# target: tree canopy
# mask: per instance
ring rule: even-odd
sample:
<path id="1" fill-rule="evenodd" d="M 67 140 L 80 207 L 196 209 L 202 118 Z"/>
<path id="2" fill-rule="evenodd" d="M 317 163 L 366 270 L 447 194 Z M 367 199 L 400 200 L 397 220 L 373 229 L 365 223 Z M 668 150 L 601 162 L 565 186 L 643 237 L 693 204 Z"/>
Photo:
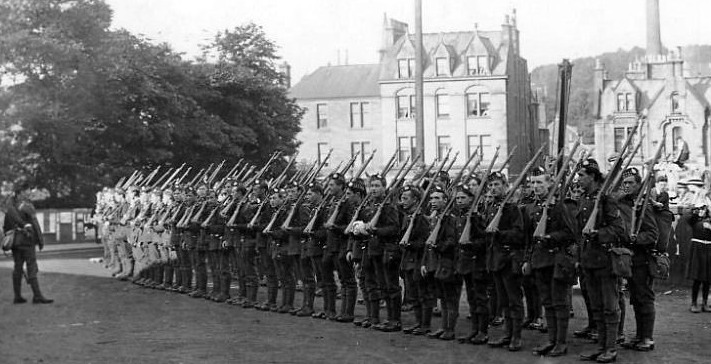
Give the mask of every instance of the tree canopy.
<path id="1" fill-rule="evenodd" d="M 288 155 L 295 153 L 298 143 L 295 139 L 303 111 L 289 98 L 277 68 L 277 47 L 257 24 L 246 24 L 218 33 L 210 43 L 203 45 L 203 56 L 195 60 L 185 60 L 167 44 L 154 44 L 125 30 L 110 30 L 112 11 L 102 0 L 7 0 L 0 3 L 0 72 L 3 76 L 0 91 L 0 121 L 3 132 L 0 141 L 0 178 L 13 180 L 25 186 L 46 189 L 51 196 L 41 204 L 56 206 L 85 206 L 92 203 L 94 192 L 139 168 L 186 163 L 199 168 L 217 160 L 236 160 L 242 157 L 253 163 L 262 163 L 277 149 Z"/>

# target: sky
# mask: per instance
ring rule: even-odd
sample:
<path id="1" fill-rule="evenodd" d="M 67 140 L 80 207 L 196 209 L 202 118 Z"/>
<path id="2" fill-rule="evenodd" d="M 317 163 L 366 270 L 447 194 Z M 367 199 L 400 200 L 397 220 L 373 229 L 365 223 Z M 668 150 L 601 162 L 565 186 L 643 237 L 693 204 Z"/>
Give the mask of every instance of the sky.
<path id="1" fill-rule="evenodd" d="M 189 58 L 199 54 L 199 45 L 208 43 L 217 32 L 250 22 L 261 25 L 268 37 L 278 45 L 280 57 L 291 65 L 293 82 L 322 66 L 342 64 L 350 64 L 377 63 L 384 15 L 408 23 L 414 33 L 414 0 L 104 0 L 114 9 L 112 28 L 123 28 L 157 42 L 166 42 Z M 472 31 L 476 23 L 480 30 L 500 30 L 505 16 L 516 9 L 521 41 L 521 54 L 529 61 L 529 71 L 540 65 L 559 62 L 564 58 L 572 59 L 637 46 L 646 47 L 646 0 L 423 0 L 423 28 L 424 32 Z M 711 44 L 711 0 L 660 0 L 662 44 L 669 48 L 694 44 Z"/>

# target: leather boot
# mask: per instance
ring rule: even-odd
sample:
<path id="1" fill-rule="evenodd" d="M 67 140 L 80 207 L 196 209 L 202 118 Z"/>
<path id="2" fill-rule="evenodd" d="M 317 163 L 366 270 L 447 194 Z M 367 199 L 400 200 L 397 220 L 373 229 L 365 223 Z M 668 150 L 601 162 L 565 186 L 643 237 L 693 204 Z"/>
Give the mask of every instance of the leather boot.
<path id="1" fill-rule="evenodd" d="M 21 294 L 22 279 L 22 275 L 17 275 L 13 273 L 12 278 L 13 284 L 14 298 L 13 303 L 16 304 L 20 304 L 25 303 L 28 301 L 22 297 Z"/>
<path id="2" fill-rule="evenodd" d="M 457 340 L 461 343 L 470 343 L 471 340 L 478 334 L 479 322 L 478 323 L 479 316 L 474 312 L 470 312 L 470 331 L 468 335 L 458 337 Z"/>
<path id="3" fill-rule="evenodd" d="M 643 314 L 641 318 L 642 324 L 642 340 L 636 345 L 635 349 L 639 351 L 645 351 L 643 352 L 654 350 L 655 344 L 653 338 L 653 333 L 655 321 L 655 312 L 651 311 Z"/>
<path id="4" fill-rule="evenodd" d="M 224 302 L 230 299 L 230 290 L 231 276 L 228 272 L 228 274 L 223 274 L 218 278 L 220 281 L 219 287 L 220 289 L 217 295 L 214 300 L 217 302 Z"/>
<path id="5" fill-rule="evenodd" d="M 356 300 L 357 298 L 355 289 L 344 289 L 344 296 L 341 303 L 342 307 L 342 315 L 336 318 L 336 321 L 344 323 L 352 322 L 354 318 L 354 312 Z"/>
<path id="6" fill-rule="evenodd" d="M 251 308 L 255 307 L 256 300 L 258 287 L 250 285 L 246 287 L 247 293 L 245 299 L 242 303 L 242 307 L 245 308 Z"/>
<path id="7" fill-rule="evenodd" d="M 455 339 L 455 332 L 456 322 L 458 318 L 458 312 L 456 312 L 454 308 L 456 306 L 451 302 L 447 304 L 447 317 L 445 331 L 439 338 L 441 340 L 450 341 Z"/>
<path id="8" fill-rule="evenodd" d="M 433 307 L 426 306 L 422 306 L 421 311 L 422 311 L 421 318 L 420 327 L 414 329 L 411 333 L 414 335 L 425 335 L 431 332 L 431 321 L 433 313 Z"/>
<path id="9" fill-rule="evenodd" d="M 642 314 L 636 309 L 634 310 L 635 318 L 635 325 L 636 327 L 635 332 L 635 336 L 624 342 L 620 346 L 625 349 L 634 350 L 638 343 L 642 341 L 643 336 L 643 332 L 642 325 L 643 327 L 643 322 Z"/>
<path id="10" fill-rule="evenodd" d="M 163 283 L 161 289 L 165 290 L 169 290 L 172 288 L 174 279 L 174 270 L 173 266 L 169 263 L 168 263 L 164 266 L 163 271 Z"/>
<path id="11" fill-rule="evenodd" d="M 399 293 L 388 300 L 390 306 L 388 309 L 389 318 L 388 319 L 388 325 L 384 328 L 383 332 L 394 332 L 402 330 L 401 316 L 402 302 L 402 298 Z M 379 306 L 373 308 L 379 312 Z"/>
<path id="12" fill-rule="evenodd" d="M 154 288 L 157 288 L 163 285 L 164 281 L 164 267 L 162 264 L 158 264 L 155 268 L 156 274 L 156 276 L 154 280 L 155 284 Z"/>
<path id="13" fill-rule="evenodd" d="M 403 333 L 408 334 L 412 334 L 414 330 L 418 329 L 421 327 L 422 319 L 422 315 L 423 311 L 422 306 L 418 304 L 412 307 L 416 322 L 414 324 L 407 327 L 403 328 Z"/>
<path id="14" fill-rule="evenodd" d="M 557 338 L 557 324 L 556 319 L 555 312 L 548 312 L 550 311 L 547 307 L 545 316 L 548 329 L 548 341 L 538 346 L 533 349 L 533 355 L 546 355 L 556 346 Z"/>
<path id="15" fill-rule="evenodd" d="M 449 316 L 449 310 L 445 302 L 444 304 L 444 300 L 442 300 L 441 315 L 441 321 L 440 328 L 437 330 L 426 335 L 430 338 L 439 338 L 445 333 Z"/>
<path id="16" fill-rule="evenodd" d="M 186 268 L 182 267 L 184 268 L 180 268 L 180 273 L 182 277 L 181 285 L 178 289 L 179 292 L 184 294 L 190 292 L 192 289 L 192 269 L 190 268 Z"/>
<path id="17" fill-rule="evenodd" d="M 598 357 L 605 353 L 606 349 L 606 341 L 607 331 L 604 322 L 600 321 L 596 321 L 596 328 L 598 333 L 598 337 L 597 348 L 593 351 L 583 353 L 579 355 L 580 360 L 585 361 L 597 361 Z M 615 337 L 616 335 L 616 327 L 615 329 Z"/>
<path id="18" fill-rule="evenodd" d="M 364 317 L 360 318 L 354 319 L 353 324 L 358 327 L 362 327 L 365 322 L 369 327 L 370 325 L 370 319 L 372 312 L 371 305 L 371 301 L 367 299 L 363 301 L 366 308 L 366 314 Z"/>
<path id="19" fill-rule="evenodd" d="M 493 340 L 489 340 L 488 345 L 491 347 L 504 347 L 510 345 L 512 340 L 513 324 L 513 319 L 509 317 L 505 317 L 505 332 L 504 336 L 492 341 Z"/>
<path id="20" fill-rule="evenodd" d="M 489 317 L 488 314 L 477 314 L 479 326 L 478 328 L 478 332 L 476 336 L 469 341 L 475 345 L 482 345 L 487 344 L 489 339 L 488 334 Z"/>
<path id="21" fill-rule="evenodd" d="M 556 345 L 553 349 L 548 352 L 548 356 L 555 357 L 562 356 L 566 354 L 568 349 L 567 342 L 567 337 L 570 315 L 569 317 L 569 312 L 566 308 L 557 312 L 556 313 Z M 549 330 L 553 329 L 549 323 Z"/>
<path id="22" fill-rule="evenodd" d="M 511 342 L 508 347 L 508 350 L 513 352 L 516 351 L 520 351 L 522 348 L 522 340 L 521 336 L 522 332 L 522 319 L 518 318 L 512 320 L 512 337 Z"/>
<path id="23" fill-rule="evenodd" d="M 48 299 L 43 296 L 40 290 L 38 280 L 37 278 L 30 278 L 29 283 L 33 292 L 34 297 L 32 302 L 36 304 L 49 304 L 54 302 L 54 300 L 52 299 Z"/>
<path id="24" fill-rule="evenodd" d="M 312 287 L 305 287 L 303 291 L 303 297 L 304 301 L 301 310 L 297 312 L 296 316 L 301 317 L 308 317 L 312 315 L 314 311 L 313 308 L 315 297 L 315 289 Z"/>

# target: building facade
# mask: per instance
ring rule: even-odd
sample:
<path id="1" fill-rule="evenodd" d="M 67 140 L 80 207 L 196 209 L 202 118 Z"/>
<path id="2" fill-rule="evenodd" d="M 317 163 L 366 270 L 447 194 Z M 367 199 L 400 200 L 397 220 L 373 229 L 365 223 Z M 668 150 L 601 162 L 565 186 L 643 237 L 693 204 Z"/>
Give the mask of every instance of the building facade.
<path id="1" fill-rule="evenodd" d="M 520 55 L 519 33 L 514 18 L 507 16 L 500 31 L 479 31 L 476 26 L 471 31 L 423 34 L 425 157 L 427 163 L 440 158 L 451 148 L 453 152 L 460 152 L 457 165 L 462 165 L 468 156 L 478 148 L 483 152 L 484 162 L 490 161 L 496 147 L 500 147 L 499 166 L 515 145 L 518 149 L 510 163 L 512 173 L 517 173 L 535 152 L 540 142 L 538 105 L 531 92 L 527 61 Z M 334 160 L 344 160 L 357 151 L 379 150 L 371 169 L 378 171 L 394 153 L 401 162 L 415 154 L 415 95 L 414 91 L 415 53 L 414 35 L 409 34 L 408 25 L 385 17 L 379 63 L 370 65 L 322 67 L 303 79 L 291 89 L 291 94 L 306 111 L 302 123 L 300 158 L 313 159 L 323 155 L 325 149 L 334 148 Z M 327 110 L 327 126 L 323 127 L 321 110 Z"/>
<path id="2" fill-rule="evenodd" d="M 676 51 L 664 52 L 660 39 L 659 0 L 647 0 L 647 46 L 645 58 L 632 62 L 623 79 L 609 80 L 604 65 L 597 61 L 595 69 L 594 86 L 596 94 L 595 157 L 599 160 L 607 159 L 613 154 L 619 153 L 628 134 L 642 117 L 647 119 L 641 132 L 643 138 L 641 147 L 634 164 L 640 165 L 654 154 L 660 142 L 664 141 L 663 158 L 673 161 L 683 143 L 687 143 L 690 154 L 687 164 L 701 168 L 709 166 L 710 154 L 709 124 L 711 92 L 711 77 L 700 75 L 691 76 L 685 66 L 684 58 L 680 48 Z"/>

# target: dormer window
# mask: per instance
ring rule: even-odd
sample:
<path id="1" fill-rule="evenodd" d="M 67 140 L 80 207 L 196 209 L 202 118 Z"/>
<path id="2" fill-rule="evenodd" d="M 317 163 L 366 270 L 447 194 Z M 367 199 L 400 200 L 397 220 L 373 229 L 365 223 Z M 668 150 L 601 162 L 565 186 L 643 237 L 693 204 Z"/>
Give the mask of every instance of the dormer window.
<path id="1" fill-rule="evenodd" d="M 414 57 L 409 59 L 398 59 L 398 78 L 402 79 L 411 78 L 413 77 L 415 70 L 415 61 Z"/>
<path id="2" fill-rule="evenodd" d="M 617 93 L 617 112 L 623 112 L 634 111 L 636 110 L 635 99 L 635 95 L 632 93 Z"/>
<path id="3" fill-rule="evenodd" d="M 673 92 L 671 95 L 671 112 L 674 113 L 679 113 L 681 112 L 680 107 L 679 96 L 678 92 Z"/>
<path id="4" fill-rule="evenodd" d="M 467 59 L 467 69 L 468 75 L 484 75 L 489 74 L 489 65 L 487 56 L 468 56 Z"/>
<path id="5" fill-rule="evenodd" d="M 436 59 L 436 75 L 439 76 L 445 76 L 449 75 L 450 72 L 449 67 L 449 62 L 448 58 L 443 57 L 439 57 L 437 58 Z"/>

